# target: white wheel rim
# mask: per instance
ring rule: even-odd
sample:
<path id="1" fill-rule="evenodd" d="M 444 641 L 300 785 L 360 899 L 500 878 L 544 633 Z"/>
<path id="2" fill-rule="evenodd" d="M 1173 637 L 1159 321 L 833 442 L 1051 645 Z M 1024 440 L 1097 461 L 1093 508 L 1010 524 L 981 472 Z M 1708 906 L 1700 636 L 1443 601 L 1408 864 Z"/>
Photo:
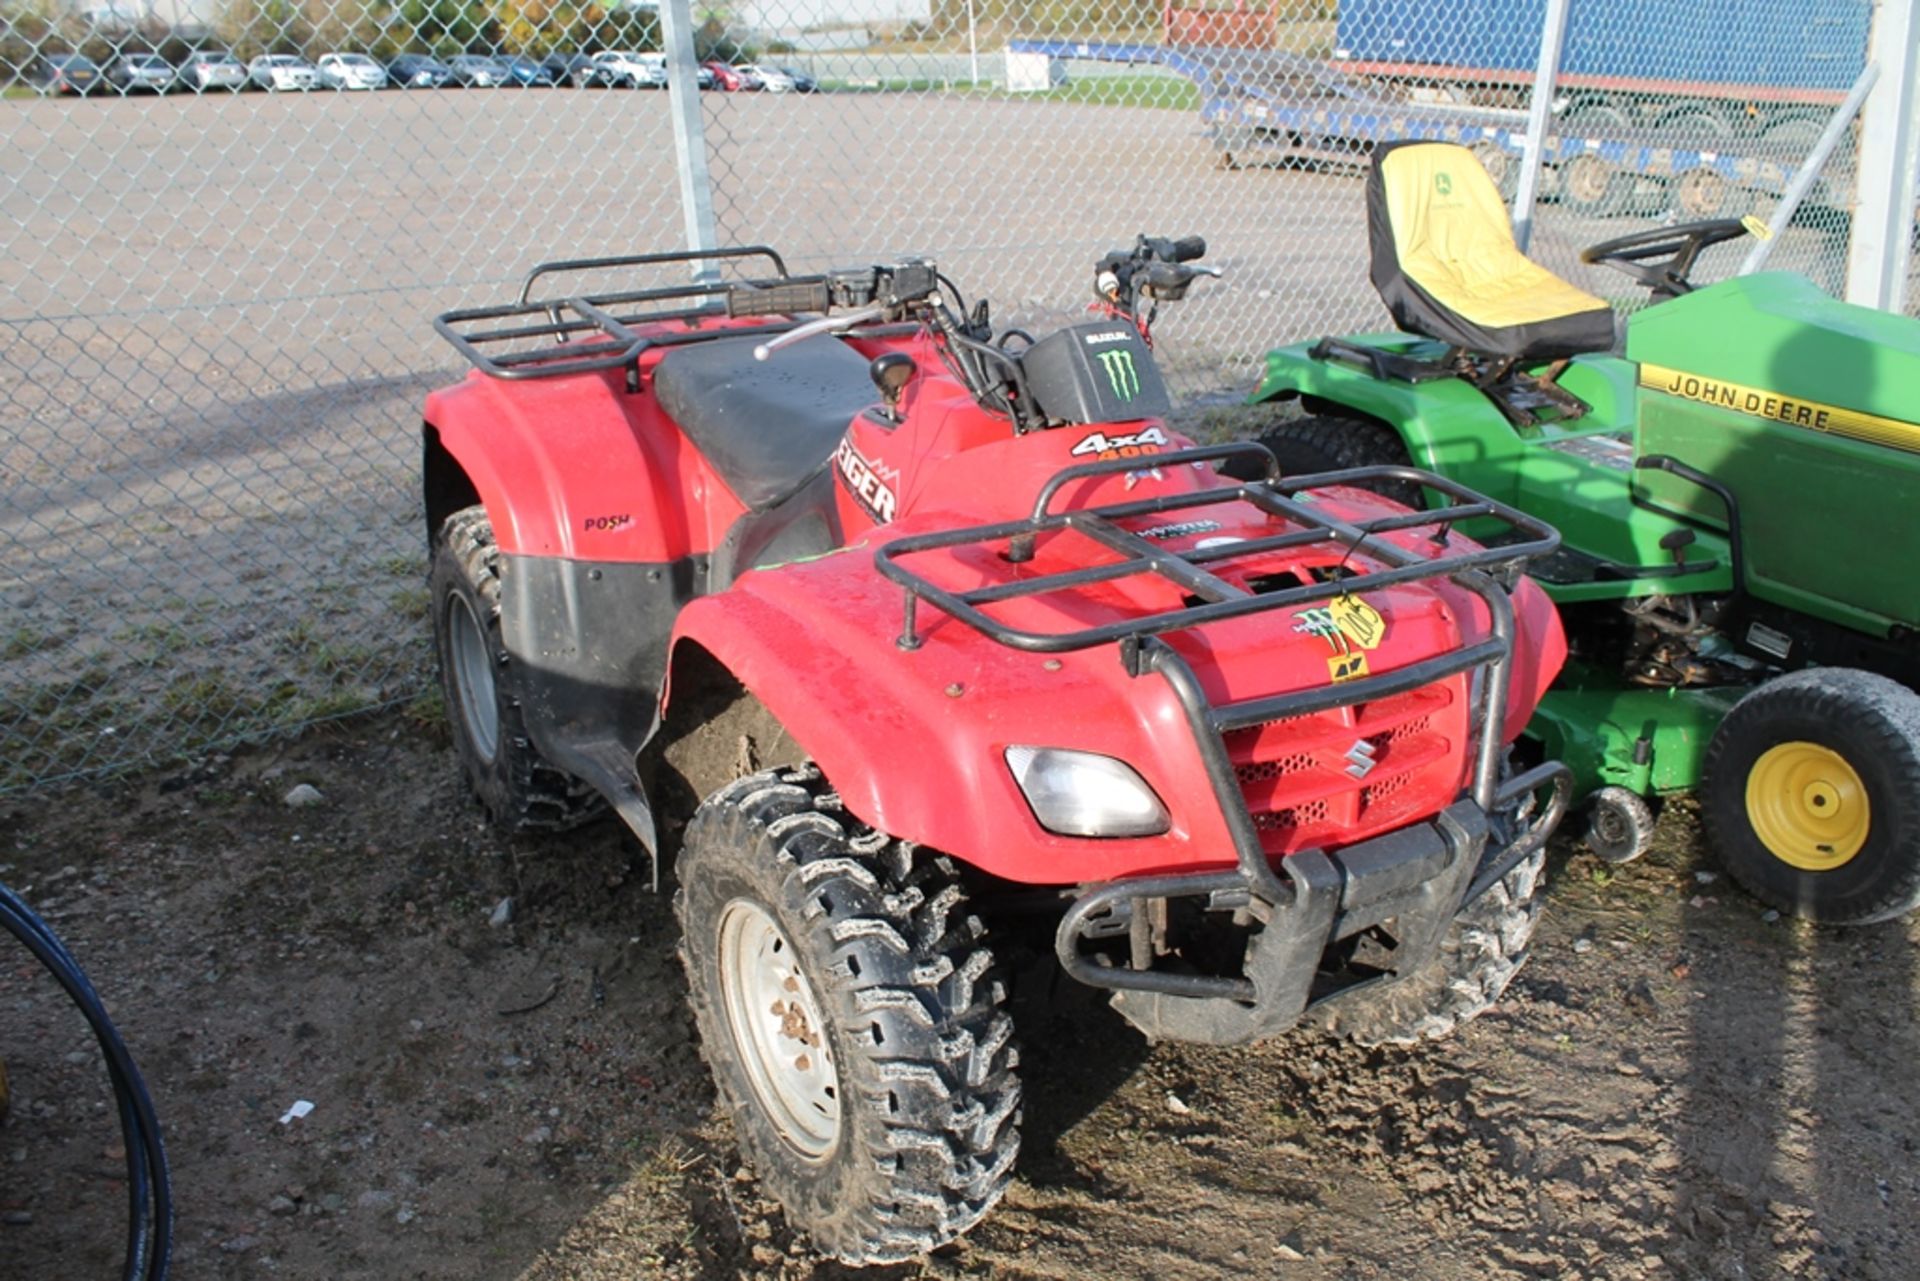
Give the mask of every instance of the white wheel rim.
<path id="1" fill-rule="evenodd" d="M 492 661 L 485 635 L 467 600 L 459 594 L 449 596 L 446 612 L 450 662 L 460 718 L 477 753 L 484 761 L 491 762 L 497 752 L 499 736 L 499 713 Z"/>
<path id="2" fill-rule="evenodd" d="M 836 1146 L 841 1128 L 839 1086 L 816 1000 L 791 943 L 772 917 L 758 904 L 736 898 L 723 909 L 718 928 L 718 954 L 721 1003 L 736 1052 L 760 1108 L 788 1145 L 808 1160 L 820 1160 Z"/>

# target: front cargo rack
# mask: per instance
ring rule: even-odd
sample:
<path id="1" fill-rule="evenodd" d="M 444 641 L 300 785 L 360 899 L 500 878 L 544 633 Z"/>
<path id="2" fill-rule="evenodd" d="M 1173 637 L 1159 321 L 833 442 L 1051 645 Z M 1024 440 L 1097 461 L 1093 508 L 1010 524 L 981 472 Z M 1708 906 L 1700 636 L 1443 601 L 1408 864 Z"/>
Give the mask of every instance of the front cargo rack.
<path id="1" fill-rule="evenodd" d="M 434 329 L 477 369 L 495 379 L 524 380 L 632 367 L 648 347 L 693 343 L 715 337 L 781 333 L 796 326 L 793 316 L 825 311 L 833 304 L 834 279 L 830 274 L 794 276 L 776 250 L 762 245 L 713 250 L 672 252 L 547 262 L 534 267 L 524 279 L 515 303 L 447 311 L 434 319 Z M 689 278 L 673 284 L 535 298 L 534 285 L 546 278 L 627 269 L 677 266 L 689 267 Z M 782 317 L 768 324 L 703 331 L 697 328 L 641 334 L 635 326 L 666 321 L 698 322 L 705 319 L 750 316 Z M 771 275 L 722 280 L 719 269 L 756 262 L 763 263 Z"/>
<path id="2" fill-rule="evenodd" d="M 1093 965 L 1075 946 L 1092 918 L 1123 900 L 1158 897 L 1251 895 L 1281 910 L 1293 903 L 1323 856 L 1289 856 L 1292 881 L 1275 872 L 1244 803 L 1224 734 L 1270 722 L 1383 700 L 1483 667 L 1469 710 L 1475 747 L 1471 797 L 1484 814 L 1494 814 L 1549 784 L 1554 795 L 1532 825 L 1471 876 L 1470 899 L 1538 849 L 1566 809 L 1571 775 L 1555 761 L 1503 779 L 1501 743 L 1515 626 L 1509 591 L 1528 561 L 1554 552 L 1559 533 L 1538 520 L 1438 475 L 1408 466 L 1371 466 L 1282 478 L 1272 453 L 1259 444 L 1243 443 L 1169 451 L 1151 459 L 1155 467 L 1177 467 L 1252 453 L 1264 462 L 1261 481 L 1062 512 L 1050 510 L 1061 488 L 1079 479 L 1140 469 L 1140 458 L 1108 460 L 1066 468 L 1042 486 L 1029 518 L 896 539 L 874 553 L 878 572 L 905 589 L 901 649 L 919 648 L 917 606 L 922 601 L 1001 644 L 1029 652 L 1060 653 L 1114 643 L 1132 676 L 1157 673 L 1167 681 L 1183 709 L 1235 846 L 1234 870 L 1127 879 L 1093 889 L 1077 900 L 1060 923 L 1055 950 L 1070 975 L 1095 987 L 1245 1002 L 1255 996 L 1248 980 Z M 1220 621 L 1333 600 L 1357 592 L 1442 577 L 1475 594 L 1489 609 L 1487 638 L 1399 668 L 1330 685 L 1225 703 L 1210 703 L 1193 669 L 1162 636 Z M 1064 592 L 1140 574 L 1158 574 L 1198 604 L 1058 633 L 1022 629 L 989 615 L 984 607 L 1009 600 Z M 964 590 L 945 589 L 902 563 L 905 556 L 970 545 L 996 548 L 1009 563 L 1029 562 L 1040 534 L 1072 529 L 1119 555 L 1116 562 Z M 1120 527 L 1119 520 L 1195 510 L 1231 502 L 1246 502 L 1294 527 L 1274 535 L 1179 552 Z M 1221 562 L 1318 544 L 1338 547 L 1350 566 L 1358 553 L 1387 567 L 1257 594 L 1226 581 L 1208 568 Z M 1444 496 L 1442 507 L 1348 521 L 1297 495 L 1307 490 L 1383 482 L 1412 483 Z M 1451 532 L 1458 522 L 1491 518 L 1508 526 L 1500 546 L 1454 545 Z M 1424 556 L 1377 535 L 1431 528 Z"/>

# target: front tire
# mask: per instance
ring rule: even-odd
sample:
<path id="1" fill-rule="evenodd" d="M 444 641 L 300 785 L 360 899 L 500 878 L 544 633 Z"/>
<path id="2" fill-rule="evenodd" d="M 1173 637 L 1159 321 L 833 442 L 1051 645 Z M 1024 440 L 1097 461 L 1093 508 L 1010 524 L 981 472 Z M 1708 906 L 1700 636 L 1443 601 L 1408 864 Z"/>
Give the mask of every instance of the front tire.
<path id="1" fill-rule="evenodd" d="M 1408 1045 L 1446 1037 L 1497 1002 L 1526 960 L 1530 942 L 1538 923 L 1545 857 L 1544 848 L 1525 859 L 1459 912 L 1437 955 L 1424 970 L 1377 990 L 1363 989 L 1329 1002 L 1321 1019 L 1325 1028 L 1365 1046 Z"/>
<path id="2" fill-rule="evenodd" d="M 1781 911 L 1832 924 L 1863 924 L 1897 917 L 1920 905 L 1920 695 L 1897 681 L 1861 670 L 1815 667 L 1777 678 L 1748 693 L 1719 725 L 1706 757 L 1701 803 L 1710 840 L 1730 875 L 1755 897 Z"/>
<path id="3" fill-rule="evenodd" d="M 864 826 L 846 814 L 814 768 L 759 773 L 730 783 L 705 801 L 688 828 L 678 867 L 682 951 L 701 1047 L 741 1145 L 766 1187 L 822 1251 L 855 1265 L 905 1260 L 950 1241 L 983 1216 L 1003 1195 L 1018 1148 L 1020 1094 L 1009 1018 L 978 919 L 967 913 L 952 864 Z"/>
<path id="4" fill-rule="evenodd" d="M 429 582 L 441 684 L 456 750 L 473 791 L 495 823 L 513 830 L 566 830 L 598 816 L 605 804 L 591 787 L 547 762 L 530 740 L 513 689 L 513 664 L 500 633 L 500 556 L 485 508 L 473 505 L 446 518 L 435 541 Z"/>

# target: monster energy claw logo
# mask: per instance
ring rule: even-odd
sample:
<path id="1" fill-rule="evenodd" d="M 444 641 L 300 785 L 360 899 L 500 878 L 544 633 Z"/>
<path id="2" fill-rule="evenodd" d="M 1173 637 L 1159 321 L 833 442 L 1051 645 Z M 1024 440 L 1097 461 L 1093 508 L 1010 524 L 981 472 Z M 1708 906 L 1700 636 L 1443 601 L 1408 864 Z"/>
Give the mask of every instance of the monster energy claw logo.
<path id="1" fill-rule="evenodd" d="M 1096 353 L 1099 364 L 1105 371 L 1114 394 L 1123 401 L 1131 401 L 1139 391 L 1140 385 L 1131 350 L 1113 349 Z"/>

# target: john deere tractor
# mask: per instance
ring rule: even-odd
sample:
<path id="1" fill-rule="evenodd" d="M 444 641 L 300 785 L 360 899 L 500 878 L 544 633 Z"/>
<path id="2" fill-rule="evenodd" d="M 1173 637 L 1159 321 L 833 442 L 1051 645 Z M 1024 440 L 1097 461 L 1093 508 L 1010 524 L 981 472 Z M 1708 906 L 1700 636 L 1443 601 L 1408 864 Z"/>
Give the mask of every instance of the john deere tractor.
<path id="1" fill-rule="evenodd" d="M 1834 301 L 1797 274 L 1763 272 L 1696 288 L 1688 277 L 1706 247 L 1766 229 L 1758 224 L 1719 220 L 1662 228 L 1591 246 L 1581 259 L 1623 270 L 1651 289 L 1654 303 L 1620 325 L 1608 304 L 1531 262 L 1516 247 L 1499 193 L 1473 154 L 1455 145 L 1409 142 L 1379 147 L 1367 185 L 1372 280 L 1402 332 L 1311 341 L 1271 352 L 1253 401 L 1297 399 L 1304 410 L 1261 437 L 1288 472 L 1409 461 L 1558 526 L 1564 547 L 1534 573 L 1561 607 L 1574 657 L 1528 727 L 1546 755 L 1570 764 L 1589 799 L 1588 842 L 1601 857 L 1622 862 L 1646 850 L 1659 797 L 1697 788 L 1709 838 L 1732 876 L 1769 905 L 1819 921 L 1859 924 L 1898 916 L 1920 903 L 1920 396 L 1920 322 Z"/>

